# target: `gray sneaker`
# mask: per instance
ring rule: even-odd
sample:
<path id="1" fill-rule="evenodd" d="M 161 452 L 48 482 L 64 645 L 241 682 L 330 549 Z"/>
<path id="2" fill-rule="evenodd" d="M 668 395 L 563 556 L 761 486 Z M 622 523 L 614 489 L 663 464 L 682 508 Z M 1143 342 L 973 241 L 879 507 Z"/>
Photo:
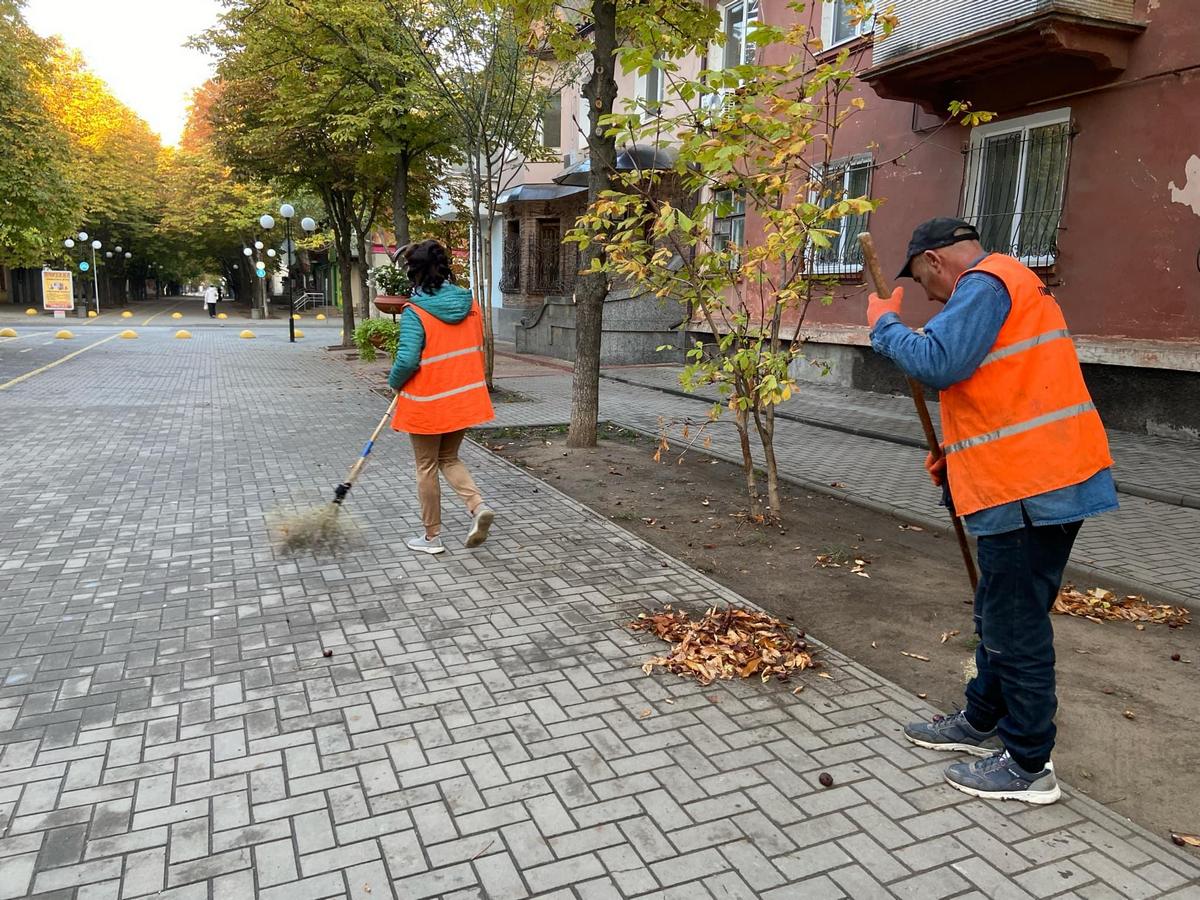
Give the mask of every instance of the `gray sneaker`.
<path id="1" fill-rule="evenodd" d="M 995 729 L 988 732 L 979 732 L 969 724 L 963 711 L 959 711 L 950 716 L 935 716 L 931 722 L 912 723 L 905 727 L 904 734 L 909 741 L 919 746 L 931 749 L 966 752 L 978 756 L 989 756 L 1005 749 Z"/>
<path id="2" fill-rule="evenodd" d="M 945 771 L 945 780 L 950 786 L 969 795 L 986 799 L 1005 800 L 1015 800 L 1036 804 L 1052 804 L 1060 798 L 1061 792 L 1051 763 L 1047 763 L 1040 772 L 1032 773 L 1025 770 L 1013 760 L 1006 750 L 981 760 L 951 764 Z"/>
<path id="3" fill-rule="evenodd" d="M 465 547 L 470 548 L 478 547 L 486 541 L 491 526 L 495 517 L 494 511 L 485 504 L 481 504 L 475 511 L 473 523 L 467 537 Z"/>
<path id="4" fill-rule="evenodd" d="M 445 548 L 440 537 L 435 537 L 431 539 L 427 539 L 424 535 L 408 539 L 405 544 L 409 549 L 435 555 L 445 552 Z"/>

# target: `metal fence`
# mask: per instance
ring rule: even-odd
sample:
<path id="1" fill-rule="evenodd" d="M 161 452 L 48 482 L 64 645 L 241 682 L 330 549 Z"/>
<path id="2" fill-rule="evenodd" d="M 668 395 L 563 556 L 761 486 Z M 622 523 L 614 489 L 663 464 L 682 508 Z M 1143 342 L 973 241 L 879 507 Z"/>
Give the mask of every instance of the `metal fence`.
<path id="1" fill-rule="evenodd" d="M 990 251 L 1007 253 L 1033 265 L 1048 265 L 1055 262 L 1065 195 L 1072 137 L 1071 123 L 1064 121 L 1039 126 L 989 134 L 973 141 L 964 153 L 964 174 L 961 207 L 962 217 L 978 227 L 984 247 Z"/>

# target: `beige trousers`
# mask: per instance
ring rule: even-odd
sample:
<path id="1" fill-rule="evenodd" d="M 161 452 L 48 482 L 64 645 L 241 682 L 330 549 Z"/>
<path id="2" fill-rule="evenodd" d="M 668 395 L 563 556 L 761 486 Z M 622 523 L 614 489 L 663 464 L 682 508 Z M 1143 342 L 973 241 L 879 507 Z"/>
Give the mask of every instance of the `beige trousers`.
<path id="1" fill-rule="evenodd" d="M 426 536 L 432 538 L 440 533 L 441 515 L 439 472 L 466 504 L 472 515 L 483 502 L 478 488 L 466 466 L 457 456 L 465 434 L 465 429 L 454 432 L 438 435 L 410 434 L 415 457 L 417 489 Z"/>

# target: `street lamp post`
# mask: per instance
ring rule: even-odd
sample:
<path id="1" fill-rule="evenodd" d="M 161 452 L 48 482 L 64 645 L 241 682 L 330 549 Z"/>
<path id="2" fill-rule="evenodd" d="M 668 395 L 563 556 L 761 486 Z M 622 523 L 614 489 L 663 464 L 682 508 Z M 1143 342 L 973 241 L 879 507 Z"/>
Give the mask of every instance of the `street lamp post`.
<path id="1" fill-rule="evenodd" d="M 91 242 L 92 254 L 92 267 L 94 284 L 96 311 L 98 316 L 100 312 L 100 301 L 99 292 L 98 271 L 96 261 L 96 251 L 100 250 L 102 246 L 102 242 L 98 239 Z"/>
<path id="2" fill-rule="evenodd" d="M 288 272 L 289 306 L 289 341 L 295 343 L 295 273 L 296 257 L 292 234 L 292 220 L 295 215 L 295 207 L 288 203 L 283 203 L 278 211 L 285 224 L 285 242 L 284 247 Z M 270 214 L 265 214 L 258 220 L 261 227 L 269 232 L 274 226 L 276 221 Z M 310 233 L 316 230 L 316 223 L 311 217 L 305 217 L 301 222 L 301 226 L 304 231 Z"/>

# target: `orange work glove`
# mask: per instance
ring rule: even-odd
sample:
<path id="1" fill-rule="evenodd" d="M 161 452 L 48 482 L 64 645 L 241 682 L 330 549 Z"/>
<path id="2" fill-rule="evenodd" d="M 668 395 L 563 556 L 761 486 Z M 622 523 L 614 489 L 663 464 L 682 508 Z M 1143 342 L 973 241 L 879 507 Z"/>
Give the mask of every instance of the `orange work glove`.
<path id="1" fill-rule="evenodd" d="M 945 456 L 940 456 L 935 460 L 931 451 L 927 455 L 924 466 L 932 482 L 936 486 L 940 487 L 945 483 L 946 461 Z"/>
<path id="2" fill-rule="evenodd" d="M 883 299 L 874 293 L 870 294 L 867 311 L 867 319 L 869 326 L 873 329 L 880 318 L 888 312 L 900 313 L 903 296 L 903 287 L 896 287 L 889 298 Z"/>

